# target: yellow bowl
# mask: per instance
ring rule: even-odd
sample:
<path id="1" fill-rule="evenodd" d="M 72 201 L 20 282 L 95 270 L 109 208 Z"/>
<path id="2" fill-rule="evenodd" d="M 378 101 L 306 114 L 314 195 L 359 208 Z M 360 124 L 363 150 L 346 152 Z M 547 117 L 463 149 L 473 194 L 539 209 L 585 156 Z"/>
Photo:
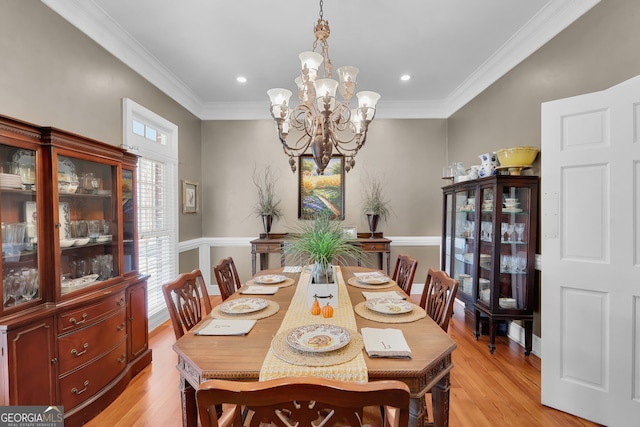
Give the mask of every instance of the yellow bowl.
<path id="1" fill-rule="evenodd" d="M 531 166 L 540 150 L 536 147 L 524 146 L 521 147 L 515 147 L 497 150 L 497 155 L 501 166 Z"/>

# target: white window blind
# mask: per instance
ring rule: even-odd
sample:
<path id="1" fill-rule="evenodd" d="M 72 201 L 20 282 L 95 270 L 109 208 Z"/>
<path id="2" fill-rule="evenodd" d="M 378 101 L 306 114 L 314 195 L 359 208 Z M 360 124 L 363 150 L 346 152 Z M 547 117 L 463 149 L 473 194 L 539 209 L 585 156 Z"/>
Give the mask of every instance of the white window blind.
<path id="1" fill-rule="evenodd" d="M 168 185 L 171 181 L 171 166 L 166 163 L 145 158 L 140 158 L 138 164 L 138 209 L 139 261 L 140 271 L 151 276 L 148 282 L 148 313 L 150 317 L 166 308 L 162 293 L 162 285 L 175 279 L 177 269 L 176 228 L 171 226 L 171 207 L 175 205 L 175 185 Z"/>
<path id="2" fill-rule="evenodd" d="M 137 195 L 138 217 L 139 271 L 150 276 L 147 282 L 148 292 L 148 311 L 150 330 L 169 317 L 162 293 L 162 285 L 175 279 L 178 273 L 178 181 L 177 177 L 178 157 L 178 127 L 140 105 L 129 99 L 123 99 L 124 142 L 125 146 L 135 149 L 139 155 L 137 174 Z"/>

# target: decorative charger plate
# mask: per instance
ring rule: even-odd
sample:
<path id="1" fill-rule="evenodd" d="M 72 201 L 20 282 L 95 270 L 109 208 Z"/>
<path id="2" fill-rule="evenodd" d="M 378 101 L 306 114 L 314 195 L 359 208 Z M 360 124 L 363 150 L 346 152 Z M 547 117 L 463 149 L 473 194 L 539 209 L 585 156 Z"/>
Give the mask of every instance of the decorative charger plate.
<path id="1" fill-rule="evenodd" d="M 62 156 L 58 156 L 58 180 L 60 181 L 73 182 L 77 181 L 76 169 L 74 164 L 69 158 Z"/>
<path id="2" fill-rule="evenodd" d="M 64 288 L 72 288 L 84 286 L 91 284 L 98 280 L 99 276 L 98 274 L 92 274 L 71 280 L 66 280 L 62 281 L 61 286 Z"/>
<path id="3" fill-rule="evenodd" d="M 268 301 L 264 299 L 260 298 L 237 298 L 235 299 L 226 301 L 226 302 L 220 305 L 220 309 L 223 313 L 232 314 L 242 314 L 251 313 L 262 310 L 267 307 Z"/>
<path id="4" fill-rule="evenodd" d="M 394 298 L 374 298 L 376 299 L 367 300 L 365 306 L 369 309 L 376 312 L 384 314 L 401 314 L 411 312 L 413 309 L 413 304 L 405 300 Z"/>
<path id="5" fill-rule="evenodd" d="M 262 284 L 274 284 L 284 282 L 287 278 L 287 277 L 283 275 L 279 275 L 272 274 L 268 275 L 264 275 L 258 276 L 253 279 L 255 283 Z"/>
<path id="6" fill-rule="evenodd" d="M 288 345 L 297 350 L 305 352 L 320 353 L 333 351 L 341 348 L 347 345 L 351 339 L 350 333 L 345 329 L 334 325 L 324 324 L 313 324 L 311 325 L 305 325 L 291 330 L 286 337 L 286 341 Z"/>
<path id="7" fill-rule="evenodd" d="M 373 274 L 369 275 L 357 276 L 357 280 L 360 282 L 372 285 L 389 283 L 390 279 L 388 276 L 379 274 Z"/>

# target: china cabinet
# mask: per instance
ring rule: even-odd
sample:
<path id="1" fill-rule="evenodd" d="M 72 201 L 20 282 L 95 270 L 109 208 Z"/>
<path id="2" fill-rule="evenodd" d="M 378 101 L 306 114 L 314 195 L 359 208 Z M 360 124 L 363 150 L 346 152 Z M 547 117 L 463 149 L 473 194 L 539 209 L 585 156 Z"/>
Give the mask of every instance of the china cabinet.
<path id="1" fill-rule="evenodd" d="M 0 116 L 0 219 L 2 223 L 2 285 L 3 303 L 0 307 L 0 405 L 64 405 L 66 425 L 80 425 L 108 406 L 136 373 L 151 362 L 151 351 L 148 347 L 146 277 L 137 272 L 137 254 L 135 180 L 137 157 L 120 148 L 53 128 L 40 127 Z"/>
<path id="2" fill-rule="evenodd" d="M 485 178 L 453 184 L 443 188 L 443 224 L 442 269 L 460 282 L 457 296 L 465 305 L 465 317 L 468 323 L 474 323 L 476 340 L 481 335 L 481 324 L 487 322 L 489 327 L 489 347 L 491 354 L 495 349 L 495 339 L 498 321 L 522 320 L 525 328 L 525 354 L 530 354 L 532 341 L 533 312 L 534 308 L 535 258 L 537 231 L 538 191 L 539 179 L 534 176 L 493 175 Z"/>

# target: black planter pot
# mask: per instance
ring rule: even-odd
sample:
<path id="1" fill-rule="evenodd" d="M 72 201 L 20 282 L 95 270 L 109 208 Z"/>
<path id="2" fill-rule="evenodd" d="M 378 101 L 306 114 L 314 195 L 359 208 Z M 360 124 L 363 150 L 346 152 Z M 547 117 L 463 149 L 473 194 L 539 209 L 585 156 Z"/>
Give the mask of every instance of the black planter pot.
<path id="1" fill-rule="evenodd" d="M 369 227 L 371 234 L 372 239 L 373 237 L 378 225 L 379 219 L 379 215 L 377 214 L 367 214 L 367 216 Z"/>
<path id="2" fill-rule="evenodd" d="M 268 238 L 268 235 L 271 229 L 272 223 L 272 215 L 268 214 L 266 215 L 262 215 L 262 218 L 264 230 Z"/>

